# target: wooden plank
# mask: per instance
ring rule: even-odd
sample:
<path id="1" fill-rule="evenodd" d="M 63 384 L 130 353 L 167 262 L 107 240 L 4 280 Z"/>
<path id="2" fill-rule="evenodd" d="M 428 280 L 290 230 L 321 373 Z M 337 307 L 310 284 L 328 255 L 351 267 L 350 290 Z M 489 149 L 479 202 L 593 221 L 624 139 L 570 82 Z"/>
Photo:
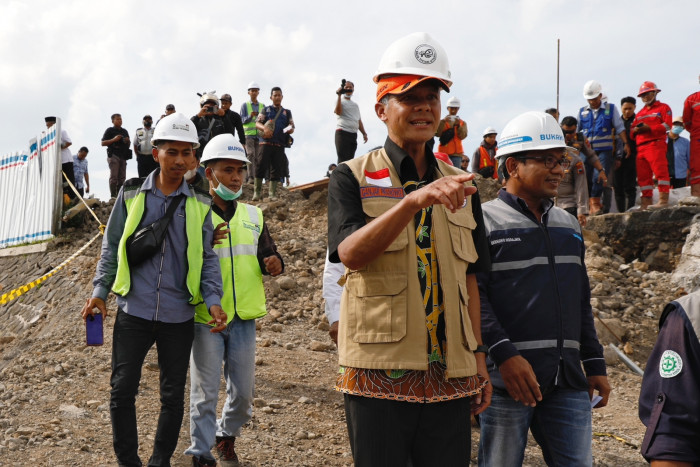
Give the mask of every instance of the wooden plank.
<path id="1" fill-rule="evenodd" d="M 301 192 L 306 198 L 312 193 L 317 191 L 321 191 L 328 188 L 329 180 L 327 177 L 320 180 L 288 188 L 288 192 Z"/>
<path id="2" fill-rule="evenodd" d="M 19 246 L 15 247 L 11 247 L 0 249 L 0 257 L 8 257 L 29 254 L 45 252 L 47 249 L 49 242 L 45 240 L 45 242 L 28 245 Z"/>

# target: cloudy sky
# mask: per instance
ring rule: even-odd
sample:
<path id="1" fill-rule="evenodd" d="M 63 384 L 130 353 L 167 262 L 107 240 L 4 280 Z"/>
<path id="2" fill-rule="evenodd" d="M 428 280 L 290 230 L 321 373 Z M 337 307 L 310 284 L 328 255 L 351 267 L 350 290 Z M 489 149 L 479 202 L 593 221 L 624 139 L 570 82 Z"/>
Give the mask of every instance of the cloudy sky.
<path id="1" fill-rule="evenodd" d="M 282 86 L 285 106 L 292 110 L 297 128 L 294 147 L 288 151 L 293 184 L 319 180 L 336 157 L 334 145 L 334 93 L 342 77 L 353 80 L 370 142 L 359 145 L 358 154 L 383 143 L 387 133 L 374 114 L 374 85 L 371 79 L 384 49 L 396 39 L 414 31 L 427 31 L 445 47 L 449 56 L 454 83 L 451 94 L 462 99 L 460 114 L 471 128 L 464 149 L 470 154 L 479 144 L 484 127 L 493 126 L 499 130 L 518 113 L 555 106 L 557 39 L 561 39 L 560 115 L 574 114 L 585 102 L 581 94 L 583 83 L 597 78 L 612 102 L 636 93 L 643 80 L 654 80 L 663 91 L 658 98 L 671 106 L 675 115 L 681 113 L 685 96 L 699 89 L 700 45 L 697 24 L 700 3 L 696 0 L 677 0 L 663 4 L 648 0 L 633 0 L 573 2 L 569 0 L 414 1 L 386 2 L 359 0 L 352 2 L 299 0 L 254 2 L 230 1 L 92 1 L 4 0 L 0 5 L 0 155 L 26 148 L 29 139 L 43 131 L 45 115 L 57 115 L 72 139 L 74 152 L 81 146 L 88 146 L 92 189 L 103 200 L 109 196 L 106 153 L 99 143 L 113 113 L 122 113 L 125 128 L 133 135 L 147 112 L 157 119 L 169 102 L 190 117 L 198 111 L 198 92 L 213 90 L 231 93 L 237 110 L 247 97 L 246 88 L 251 79 L 260 83 L 265 104 L 271 86 Z M 127 177 L 136 176 L 136 162 L 128 163 Z"/>

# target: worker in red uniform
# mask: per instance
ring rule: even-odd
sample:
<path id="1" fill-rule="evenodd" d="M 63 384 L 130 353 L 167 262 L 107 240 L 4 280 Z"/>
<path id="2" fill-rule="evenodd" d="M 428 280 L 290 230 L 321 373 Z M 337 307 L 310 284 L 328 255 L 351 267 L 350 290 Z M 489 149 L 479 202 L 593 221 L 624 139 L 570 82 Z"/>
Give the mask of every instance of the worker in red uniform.
<path id="1" fill-rule="evenodd" d="M 641 189 L 641 209 L 667 207 L 668 203 L 670 187 L 670 180 L 666 156 L 667 147 L 666 136 L 672 125 L 672 112 L 669 106 L 655 99 L 660 90 L 652 81 L 645 81 L 640 87 L 638 95 L 644 103 L 644 107 L 637 113 L 630 131 L 631 136 L 637 143 L 637 175 L 638 183 Z M 652 173 L 656 176 L 658 182 L 659 200 L 657 204 L 652 205 L 653 184 Z"/>
<path id="2" fill-rule="evenodd" d="M 686 129 L 690 134 L 690 169 L 689 182 L 691 186 L 691 196 L 700 196 L 700 91 L 689 95 L 685 101 L 683 113 L 683 121 Z"/>

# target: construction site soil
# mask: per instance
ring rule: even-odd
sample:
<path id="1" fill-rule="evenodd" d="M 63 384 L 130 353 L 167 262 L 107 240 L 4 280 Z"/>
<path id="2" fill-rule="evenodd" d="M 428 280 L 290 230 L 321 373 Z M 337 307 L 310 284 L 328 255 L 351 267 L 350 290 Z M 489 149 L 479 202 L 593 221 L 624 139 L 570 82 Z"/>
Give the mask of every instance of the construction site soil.
<path id="1" fill-rule="evenodd" d="M 328 335 L 321 289 L 326 245 L 327 191 L 313 193 L 308 199 L 283 189 L 279 200 L 259 202 L 271 232 L 286 263 L 286 272 L 278 278 L 265 278 L 269 315 L 257 321 L 256 392 L 253 417 L 235 443 L 243 466 L 351 466 L 352 460 L 346 431 L 342 395 L 332 390 L 338 370 L 337 352 Z M 112 316 L 106 320 L 104 347 L 85 346 L 85 329 L 78 312 L 92 291 L 91 282 L 99 255 L 99 239 L 55 275 L 7 305 L 0 307 L 0 466 L 33 465 L 42 466 L 115 465 L 109 416 L 110 366 L 113 319 L 116 308 L 113 296 L 107 303 Z M 587 263 L 591 277 L 594 307 L 608 327 L 599 329 L 603 346 L 612 342 L 643 368 L 655 339 L 657 319 L 664 305 L 680 293 L 669 282 L 670 273 L 646 270 L 644 263 L 627 263 L 604 244 L 587 239 Z M 622 467 L 646 464 L 638 451 L 645 431 L 636 413 L 641 379 L 618 360 L 614 352 L 606 350 L 612 393 L 608 407 L 593 410 L 593 465 Z M 78 216 L 52 241 L 45 253 L 0 258 L 0 291 L 7 292 L 32 281 L 66 259 L 99 232 L 97 222 L 89 216 Z M 158 367 L 155 347 L 146 359 L 137 402 L 140 455 L 144 463 L 149 458 L 159 411 Z M 191 459 L 183 454 L 189 443 L 188 397 L 180 438 L 172 466 L 190 465 Z M 538 446 L 530 439 L 524 465 L 544 465 Z M 475 465 L 480 430 L 472 428 L 472 461 Z M 112 204 L 104 203 L 94 211 L 105 224 Z M 244 199 L 251 199 L 250 186 L 245 187 Z M 219 406 L 223 404 L 224 388 L 222 383 Z M 482 185 L 485 192 L 496 188 Z"/>

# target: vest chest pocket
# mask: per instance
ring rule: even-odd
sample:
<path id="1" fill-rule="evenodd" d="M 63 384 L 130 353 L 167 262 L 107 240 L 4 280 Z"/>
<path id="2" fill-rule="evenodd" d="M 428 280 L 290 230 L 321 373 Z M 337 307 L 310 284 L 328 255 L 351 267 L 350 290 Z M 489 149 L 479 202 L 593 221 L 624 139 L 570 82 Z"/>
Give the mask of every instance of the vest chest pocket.
<path id="1" fill-rule="evenodd" d="M 368 223 L 378 217 L 391 208 L 401 200 L 399 199 L 388 198 L 382 197 L 378 197 L 374 198 L 362 199 L 362 207 L 367 219 L 366 219 Z M 408 245 L 408 227 L 402 231 L 386 249 L 386 252 L 398 251 L 404 248 Z"/>
<path id="2" fill-rule="evenodd" d="M 407 274 L 400 272 L 373 272 L 350 274 L 345 285 L 348 296 L 348 328 L 354 343 L 381 343 L 396 342 L 402 339 L 406 334 L 407 306 Z"/>
<path id="3" fill-rule="evenodd" d="M 448 227 L 455 254 L 462 260 L 471 263 L 475 263 L 478 257 L 472 236 L 472 232 L 477 226 L 470 209 L 460 209 L 453 213 L 445 208 L 445 212 L 448 222 Z"/>

